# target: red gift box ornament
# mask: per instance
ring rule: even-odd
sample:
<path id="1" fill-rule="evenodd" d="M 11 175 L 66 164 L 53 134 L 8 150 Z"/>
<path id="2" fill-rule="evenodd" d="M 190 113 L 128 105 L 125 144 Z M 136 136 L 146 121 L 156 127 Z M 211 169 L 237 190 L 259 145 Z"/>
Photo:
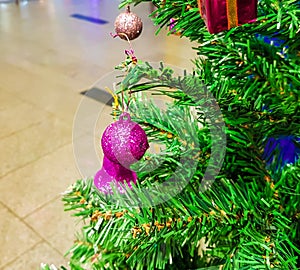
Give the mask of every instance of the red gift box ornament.
<path id="1" fill-rule="evenodd" d="M 198 4 L 202 18 L 203 18 L 210 33 L 217 33 L 243 24 L 250 23 L 256 21 L 257 15 L 257 0 L 198 0 Z"/>

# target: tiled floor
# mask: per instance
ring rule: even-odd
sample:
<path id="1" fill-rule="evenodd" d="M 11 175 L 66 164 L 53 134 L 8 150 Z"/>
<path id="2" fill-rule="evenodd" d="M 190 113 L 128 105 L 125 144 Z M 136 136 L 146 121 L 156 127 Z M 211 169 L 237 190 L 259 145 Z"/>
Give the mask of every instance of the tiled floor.
<path id="1" fill-rule="evenodd" d="M 75 162 L 88 163 L 89 152 L 84 139 L 89 133 L 88 127 L 83 124 L 82 132 L 73 137 L 80 149 L 73 156 L 73 145 L 72 130 L 74 116 L 82 98 L 80 91 L 87 89 L 124 59 L 124 50 L 128 47 L 125 41 L 111 38 L 109 34 L 113 29 L 113 22 L 119 11 L 117 7 L 120 1 L 112 0 L 96 0 L 86 1 L 76 0 L 22 1 L 18 7 L 13 1 L 0 1 L 0 117 L 1 121 L 0 138 L 1 153 L 0 158 L 0 269 L 38 269 L 41 262 L 60 264 L 67 262 L 63 255 L 72 244 L 76 221 L 63 211 L 60 195 L 69 185 L 81 176 Z M 144 24 L 143 34 L 133 44 L 137 56 L 143 60 L 154 61 L 162 60 L 171 64 L 187 68 L 192 66 L 189 59 L 195 57 L 189 42 L 174 36 L 166 37 L 162 34 L 154 36 L 155 29 L 147 17 L 149 10 L 149 4 L 132 9 L 143 18 Z M 69 17 L 75 13 L 106 20 L 108 24 L 101 25 Z M 110 122 L 108 107 L 104 109 L 100 123 L 104 126 Z"/>

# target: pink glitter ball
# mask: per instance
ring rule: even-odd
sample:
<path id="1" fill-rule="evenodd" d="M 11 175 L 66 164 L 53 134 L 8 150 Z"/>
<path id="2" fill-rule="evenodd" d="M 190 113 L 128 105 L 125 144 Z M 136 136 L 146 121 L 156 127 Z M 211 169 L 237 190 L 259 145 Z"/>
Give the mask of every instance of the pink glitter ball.
<path id="1" fill-rule="evenodd" d="M 116 33 L 118 34 L 121 39 L 127 40 L 127 37 L 130 41 L 139 37 L 141 33 L 143 28 L 143 24 L 141 18 L 139 17 L 134 13 L 130 11 L 130 7 L 128 6 L 126 11 L 118 15 L 116 19 L 114 24 Z"/>

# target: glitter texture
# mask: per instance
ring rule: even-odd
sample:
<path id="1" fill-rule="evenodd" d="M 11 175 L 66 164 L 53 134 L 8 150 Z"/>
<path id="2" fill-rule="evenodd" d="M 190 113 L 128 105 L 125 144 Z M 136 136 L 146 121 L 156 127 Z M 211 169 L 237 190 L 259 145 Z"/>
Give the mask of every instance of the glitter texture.
<path id="1" fill-rule="evenodd" d="M 110 191 L 110 183 L 113 181 L 124 183 L 125 180 L 129 184 L 130 180 L 135 184 L 137 177 L 135 172 L 130 169 L 130 165 L 141 159 L 144 154 L 149 147 L 147 137 L 145 131 L 136 123 L 131 121 L 129 113 L 123 113 L 118 121 L 108 126 L 104 132 L 101 141 L 104 156 L 102 169 L 97 173 L 94 179 L 95 186 L 101 191 L 106 192 Z"/>
<path id="2" fill-rule="evenodd" d="M 119 14 L 114 23 L 116 33 L 118 34 L 121 39 L 127 40 L 126 36 L 122 35 L 123 34 L 127 35 L 128 39 L 131 40 L 135 39 L 141 34 L 143 26 L 143 24 L 140 18 L 134 13 L 130 12 L 129 7 L 126 12 Z"/>

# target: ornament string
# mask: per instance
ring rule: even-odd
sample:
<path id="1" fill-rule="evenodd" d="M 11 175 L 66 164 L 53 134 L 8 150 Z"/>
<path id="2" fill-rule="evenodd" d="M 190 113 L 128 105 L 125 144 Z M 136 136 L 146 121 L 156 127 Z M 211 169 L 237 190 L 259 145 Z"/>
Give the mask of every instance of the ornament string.
<path id="1" fill-rule="evenodd" d="M 114 83 L 114 91 L 112 90 L 108 87 L 106 85 L 105 90 L 110 94 L 111 94 L 114 100 L 113 105 L 114 103 L 114 117 L 116 117 L 116 110 L 118 109 L 119 105 L 118 96 L 113 92 L 116 91 L 115 86 L 116 86 Z M 128 112 L 129 108 L 129 106 L 131 99 L 131 91 L 129 91 L 129 98 L 125 109 L 124 103 L 125 105 L 124 98 L 124 90 L 122 87 L 121 96 L 121 109 L 122 113 L 127 112 Z"/>
<path id="2" fill-rule="evenodd" d="M 124 106 L 125 108 L 124 103 L 124 90 L 122 86 L 121 96 L 122 98 L 122 110 L 123 114 L 125 110 Z"/>
<path id="3" fill-rule="evenodd" d="M 123 112 L 128 112 L 129 110 L 129 105 L 132 98 L 131 93 L 132 95 L 131 90 L 129 90 L 129 94 L 128 99 L 126 106 L 126 108 L 124 104 L 125 104 L 124 99 L 124 90 L 122 86 L 121 96 L 122 102 L 122 112 L 125 113 Z"/>
<path id="4" fill-rule="evenodd" d="M 133 48 L 129 38 L 128 37 L 125 33 L 120 33 L 116 34 L 110 33 L 110 35 L 114 38 L 118 37 L 121 35 L 125 37 L 129 45 L 130 49 L 128 51 L 126 48 L 125 53 L 131 60 L 131 63 L 134 65 L 138 64 L 137 63 L 137 57 L 135 56 Z M 122 112 L 127 111 L 128 111 L 130 102 L 131 100 L 132 93 L 131 92 L 131 88 L 129 91 L 129 97 L 128 101 L 126 105 L 126 108 L 124 108 L 124 90 L 123 88 L 121 92 L 122 102 Z"/>
<path id="5" fill-rule="evenodd" d="M 110 88 L 106 86 L 105 89 L 108 93 L 112 95 L 113 99 L 114 99 L 113 106 L 114 111 L 113 115 L 116 119 L 117 114 L 116 116 L 116 110 L 118 110 L 119 105 L 118 96 L 115 94 L 114 93 Z M 122 108 L 123 107 L 123 104 L 122 104 Z M 115 89 L 115 84 L 114 87 Z M 123 103 L 123 101 L 121 102 Z M 123 112 L 123 108 L 122 109 Z"/>
<path id="6" fill-rule="evenodd" d="M 134 65 L 137 64 L 137 59 L 134 53 L 134 51 L 131 43 L 129 37 L 128 39 L 128 35 L 124 33 L 120 33 L 116 34 L 110 33 L 110 35 L 114 38 L 118 37 L 123 36 L 125 37 L 128 43 L 130 48 L 129 50 L 125 50 L 125 54 L 130 57 L 131 60 Z"/>

